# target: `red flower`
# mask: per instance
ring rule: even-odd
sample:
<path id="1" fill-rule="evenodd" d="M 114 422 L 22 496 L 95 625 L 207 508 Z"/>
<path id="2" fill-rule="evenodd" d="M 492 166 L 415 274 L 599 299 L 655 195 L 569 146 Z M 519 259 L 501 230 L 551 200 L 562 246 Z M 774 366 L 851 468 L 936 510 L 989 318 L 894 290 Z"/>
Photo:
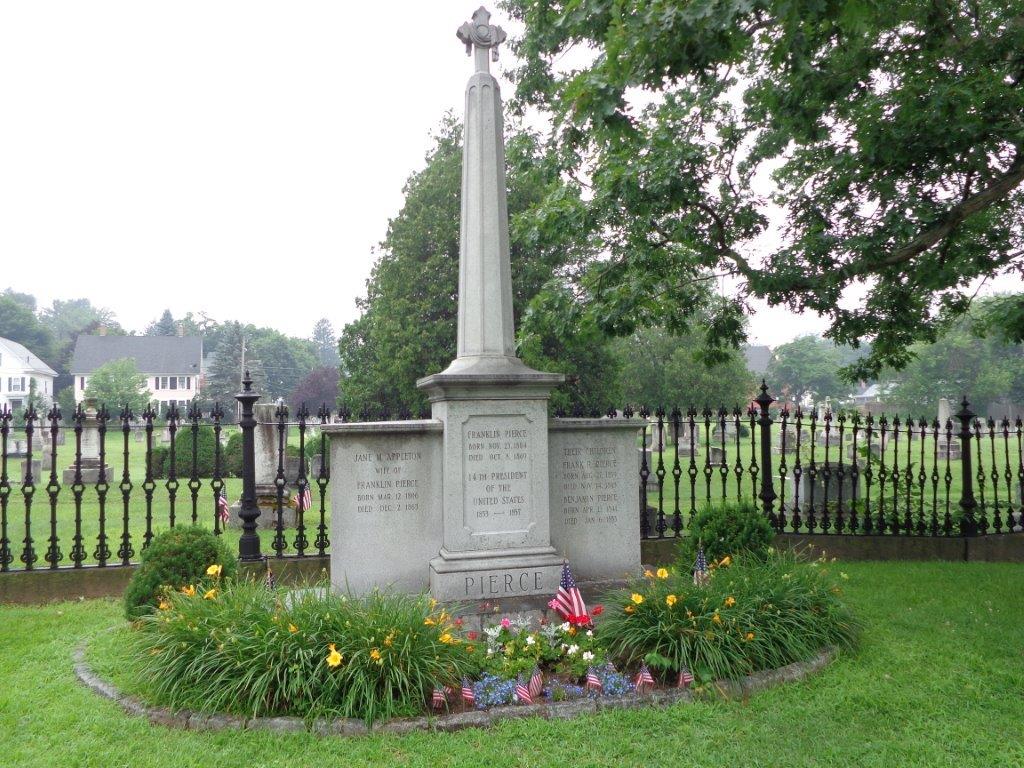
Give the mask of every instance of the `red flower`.
<path id="1" fill-rule="evenodd" d="M 470 631 L 467 633 L 467 637 L 470 641 L 474 641 L 477 640 L 479 636 L 477 632 L 475 631 Z"/>
<path id="2" fill-rule="evenodd" d="M 590 615 L 584 614 L 579 616 L 573 617 L 575 619 L 574 623 L 580 626 L 585 626 L 591 624 L 591 620 Z"/>
<path id="3" fill-rule="evenodd" d="M 598 616 L 602 614 L 604 609 L 602 605 L 596 605 L 592 610 L 592 616 Z"/>
<path id="4" fill-rule="evenodd" d="M 456 618 L 453 623 L 455 627 L 460 628 L 462 627 L 464 623 L 463 619 L 459 618 Z"/>

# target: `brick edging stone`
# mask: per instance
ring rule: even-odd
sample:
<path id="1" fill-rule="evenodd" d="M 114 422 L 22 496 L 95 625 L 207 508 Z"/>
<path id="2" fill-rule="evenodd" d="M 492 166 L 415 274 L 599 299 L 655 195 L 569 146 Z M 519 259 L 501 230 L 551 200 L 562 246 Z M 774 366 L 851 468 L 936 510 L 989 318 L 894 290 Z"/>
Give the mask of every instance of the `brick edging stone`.
<path id="1" fill-rule="evenodd" d="M 247 718 L 223 714 L 211 714 L 147 706 L 137 699 L 122 693 L 110 683 L 94 673 L 85 659 L 85 640 L 73 650 L 74 672 L 79 681 L 96 693 L 115 702 L 128 714 L 146 717 L 152 723 L 172 728 L 211 731 L 238 730 L 262 730 L 280 733 L 311 731 L 318 735 L 355 736 L 373 734 L 402 734 L 417 731 L 451 732 L 468 728 L 486 727 L 503 721 L 531 717 L 567 719 L 599 711 L 629 709 L 645 706 L 662 706 L 694 702 L 692 691 L 669 688 L 657 689 L 645 696 L 600 697 L 530 705 L 505 706 L 447 714 L 396 719 L 368 726 L 361 720 L 349 718 L 317 719 L 310 726 L 301 718 L 284 716 Z M 711 688 L 726 699 L 745 699 L 753 693 L 785 683 L 797 681 L 820 670 L 837 656 L 834 649 L 826 649 L 808 661 L 796 662 L 777 669 L 758 672 L 736 680 L 717 681 Z"/>

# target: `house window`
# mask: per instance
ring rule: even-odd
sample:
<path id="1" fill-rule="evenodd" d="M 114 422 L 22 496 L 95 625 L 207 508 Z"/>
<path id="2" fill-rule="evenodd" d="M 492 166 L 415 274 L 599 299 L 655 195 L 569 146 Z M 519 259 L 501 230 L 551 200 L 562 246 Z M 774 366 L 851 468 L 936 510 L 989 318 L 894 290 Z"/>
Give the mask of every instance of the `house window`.
<path id="1" fill-rule="evenodd" d="M 170 389 L 175 390 L 179 387 L 177 387 L 178 379 L 174 376 L 169 377 Z"/>
<path id="2" fill-rule="evenodd" d="M 160 378 L 158 377 L 154 377 L 154 389 L 159 391 L 160 387 Z"/>
<path id="3" fill-rule="evenodd" d="M 163 389 L 167 389 L 168 387 L 168 377 L 164 376 L 165 377 L 161 377 L 161 388 Z"/>
<path id="4" fill-rule="evenodd" d="M 86 386 L 86 380 L 84 376 L 79 377 L 79 388 L 84 391 L 84 390 Z"/>
<path id="5" fill-rule="evenodd" d="M 191 389 L 192 385 L 191 384 L 191 377 L 186 377 L 186 389 Z"/>
<path id="6" fill-rule="evenodd" d="M 24 377 L 8 377 L 8 390 L 11 392 L 21 392 L 25 391 L 25 381 Z"/>

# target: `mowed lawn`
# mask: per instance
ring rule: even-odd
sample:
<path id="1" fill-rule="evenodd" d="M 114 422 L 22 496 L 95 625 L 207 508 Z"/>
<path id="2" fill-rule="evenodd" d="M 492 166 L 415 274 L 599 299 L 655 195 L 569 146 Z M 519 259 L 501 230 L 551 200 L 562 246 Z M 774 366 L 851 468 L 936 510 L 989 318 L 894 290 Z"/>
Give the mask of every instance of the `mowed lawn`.
<path id="1" fill-rule="evenodd" d="M 840 566 L 848 573 L 847 596 L 866 626 L 860 652 L 842 657 L 813 678 L 758 694 L 749 700 L 605 713 L 565 722 L 534 720 L 510 722 L 491 730 L 354 739 L 247 732 L 206 733 L 170 730 L 127 715 L 76 683 L 70 656 L 75 644 L 122 621 L 115 601 L 90 601 L 35 608 L 0 608 L 0 766 L 43 766 L 164 767 L 413 765 L 418 766 L 851 766 L 1007 766 L 1024 764 L 1024 596 L 1024 565 L 970 563 L 853 563 Z"/>

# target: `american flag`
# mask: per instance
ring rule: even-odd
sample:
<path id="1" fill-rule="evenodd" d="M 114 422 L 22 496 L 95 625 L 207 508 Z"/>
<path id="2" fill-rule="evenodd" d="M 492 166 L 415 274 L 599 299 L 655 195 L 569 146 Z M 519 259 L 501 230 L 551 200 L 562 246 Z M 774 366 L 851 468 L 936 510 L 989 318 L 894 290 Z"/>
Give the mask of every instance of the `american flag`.
<path id="1" fill-rule="evenodd" d="M 541 695 L 543 688 L 543 677 L 539 667 L 535 667 L 528 683 L 528 689 L 531 697 L 535 698 Z"/>
<path id="2" fill-rule="evenodd" d="M 301 494 L 297 492 L 294 495 L 293 499 L 296 505 L 296 507 L 304 511 L 310 509 L 312 505 L 311 493 L 309 485 L 306 485 L 302 490 Z"/>
<path id="3" fill-rule="evenodd" d="M 230 519 L 230 511 L 228 503 L 224 494 L 219 492 L 217 499 L 217 513 L 219 520 L 223 523 L 227 523 Z"/>
<path id="4" fill-rule="evenodd" d="M 694 676 L 687 667 L 681 667 L 678 678 L 677 687 L 682 688 L 688 688 L 694 681 Z"/>
<path id="5" fill-rule="evenodd" d="M 564 561 L 559 588 L 551 604 L 555 611 L 565 620 L 571 621 L 587 614 L 587 608 L 571 572 L 568 562 Z"/>
<path id="6" fill-rule="evenodd" d="M 461 694 L 462 699 L 466 704 L 471 706 L 475 704 L 475 696 L 473 688 L 468 679 L 465 676 L 462 681 Z"/>
<path id="7" fill-rule="evenodd" d="M 635 683 L 636 692 L 641 695 L 650 691 L 654 686 L 654 680 L 646 664 L 643 664 L 637 676 Z"/>
<path id="8" fill-rule="evenodd" d="M 533 700 L 528 685 L 524 683 L 521 676 L 516 678 L 515 695 L 518 701 L 524 704 L 532 704 Z"/>
<path id="9" fill-rule="evenodd" d="M 602 681 L 593 667 L 589 667 L 587 671 L 585 688 L 592 692 L 601 693 L 603 688 Z"/>
<path id="10" fill-rule="evenodd" d="M 431 701 L 432 705 L 435 709 L 442 709 L 447 703 L 447 699 L 444 688 L 436 686 L 433 689 Z"/>
<path id="11" fill-rule="evenodd" d="M 695 586 L 703 586 L 707 584 L 710 577 L 707 561 L 701 544 L 699 543 L 697 557 L 693 572 L 693 581 Z"/>

